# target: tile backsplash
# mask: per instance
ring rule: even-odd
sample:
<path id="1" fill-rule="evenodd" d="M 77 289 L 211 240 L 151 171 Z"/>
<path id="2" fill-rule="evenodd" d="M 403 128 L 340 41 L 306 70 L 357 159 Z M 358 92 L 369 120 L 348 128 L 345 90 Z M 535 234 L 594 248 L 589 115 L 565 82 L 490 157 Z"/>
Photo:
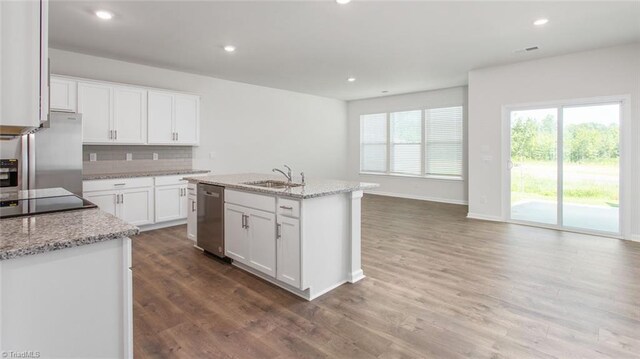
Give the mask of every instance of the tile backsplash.
<path id="1" fill-rule="evenodd" d="M 83 173 L 86 175 L 119 173 L 184 169 L 192 169 L 193 150 L 192 147 L 184 146 L 145 146 L 85 145 L 83 148 Z M 96 157 L 96 161 L 90 161 L 90 155 L 94 153 Z M 130 153 L 132 159 L 127 162 L 127 154 Z M 157 161 L 153 159 L 154 152 L 158 157 Z"/>

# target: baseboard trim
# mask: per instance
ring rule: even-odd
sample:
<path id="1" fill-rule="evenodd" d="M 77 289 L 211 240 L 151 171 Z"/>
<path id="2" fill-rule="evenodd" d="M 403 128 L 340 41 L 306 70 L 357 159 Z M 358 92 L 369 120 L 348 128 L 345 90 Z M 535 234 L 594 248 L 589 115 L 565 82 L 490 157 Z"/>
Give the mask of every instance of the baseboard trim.
<path id="1" fill-rule="evenodd" d="M 475 213 L 470 212 L 467 214 L 467 218 L 481 220 L 499 222 L 505 222 L 504 219 L 498 216 L 495 216 L 483 215 Z"/>
<path id="2" fill-rule="evenodd" d="M 628 239 L 628 240 L 638 242 L 640 242 L 640 234 L 631 234 Z"/>
<path id="3" fill-rule="evenodd" d="M 418 200 L 434 202 L 452 204 L 463 205 L 467 205 L 469 201 L 461 200 L 457 200 L 441 198 L 425 196 L 421 196 L 404 194 L 398 193 L 378 191 L 366 191 L 365 193 L 369 194 L 376 195 L 401 198 Z"/>
<path id="4" fill-rule="evenodd" d="M 187 219 L 179 219 L 181 220 L 176 220 L 164 222 L 157 223 L 141 226 L 139 226 L 141 232 L 158 229 L 176 226 L 181 225 L 183 225 L 187 223 Z"/>

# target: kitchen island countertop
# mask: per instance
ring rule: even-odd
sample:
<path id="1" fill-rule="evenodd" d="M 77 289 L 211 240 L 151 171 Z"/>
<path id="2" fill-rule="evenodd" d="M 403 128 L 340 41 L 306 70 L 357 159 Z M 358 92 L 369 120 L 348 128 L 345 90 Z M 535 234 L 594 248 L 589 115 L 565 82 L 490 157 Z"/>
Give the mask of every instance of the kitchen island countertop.
<path id="1" fill-rule="evenodd" d="M 78 210 L 13 218 L 0 219 L 0 260 L 4 260 L 90 244 L 126 237 L 130 237 L 139 233 L 139 229 L 135 226 L 129 224 L 112 215 L 98 209 L 82 209 Z"/>
<path id="2" fill-rule="evenodd" d="M 226 188 L 231 188 L 260 193 L 271 194 L 286 197 L 305 199 L 358 191 L 379 187 L 377 183 L 371 183 L 350 181 L 308 178 L 304 186 L 294 187 L 284 189 L 280 188 L 268 188 L 256 186 L 248 183 L 266 180 L 274 180 L 279 181 L 286 180 L 281 176 L 270 174 L 247 173 L 243 174 L 215 175 L 192 177 L 185 177 L 190 183 L 201 183 L 222 186 Z"/>

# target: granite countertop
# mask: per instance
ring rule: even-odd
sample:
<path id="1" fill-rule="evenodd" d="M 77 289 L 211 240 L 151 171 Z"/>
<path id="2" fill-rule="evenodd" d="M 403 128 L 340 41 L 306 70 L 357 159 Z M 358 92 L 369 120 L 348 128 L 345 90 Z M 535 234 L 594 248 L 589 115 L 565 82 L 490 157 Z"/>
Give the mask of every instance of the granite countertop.
<path id="1" fill-rule="evenodd" d="M 123 173 L 115 173 L 93 174 L 87 174 L 83 175 L 83 180 L 113 179 L 128 178 L 144 177 L 167 176 L 172 175 L 195 174 L 201 174 L 211 172 L 208 170 L 203 170 L 192 169 L 188 170 L 174 170 L 152 171 L 131 172 Z"/>
<path id="2" fill-rule="evenodd" d="M 278 188 L 269 188 L 254 186 L 246 183 L 264 180 L 286 180 L 283 176 L 270 174 L 246 173 L 248 174 L 217 175 L 213 175 L 194 177 L 185 177 L 190 183 L 202 183 L 215 185 L 248 191 L 301 199 L 305 199 L 356 191 L 374 188 L 380 186 L 375 183 L 357 182 L 337 180 L 315 179 L 306 179 L 306 186 L 294 187 L 286 189 Z"/>
<path id="3" fill-rule="evenodd" d="M 74 194 L 63 188 L 47 188 L 45 189 L 23 190 L 8 192 L 0 192 L 0 200 L 4 201 L 27 200 L 25 199 L 41 198 L 67 196 Z"/>
<path id="4" fill-rule="evenodd" d="M 71 211 L 14 218 L 0 219 L 0 260 L 4 260 L 90 244 L 120 238 L 133 236 L 139 233 L 138 228 L 123 221 L 112 215 L 98 209 L 84 209 Z"/>

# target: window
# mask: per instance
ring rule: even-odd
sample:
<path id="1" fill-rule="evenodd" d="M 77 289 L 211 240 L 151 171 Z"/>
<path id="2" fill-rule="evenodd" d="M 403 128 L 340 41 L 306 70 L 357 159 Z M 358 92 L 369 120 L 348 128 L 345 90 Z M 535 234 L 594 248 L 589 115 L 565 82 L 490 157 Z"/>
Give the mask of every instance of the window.
<path id="1" fill-rule="evenodd" d="M 447 108 L 438 108 L 425 110 L 425 129 L 426 145 L 425 149 L 426 167 L 426 175 L 439 176 L 462 176 L 463 144 L 463 118 L 462 107 L 449 107 Z"/>
<path id="2" fill-rule="evenodd" d="M 361 115 L 361 160 L 360 171 L 366 173 L 373 173 L 461 179 L 463 170 L 463 106 L 441 108 Z"/>
<path id="3" fill-rule="evenodd" d="M 387 171 L 387 113 L 380 114 L 361 115 L 361 171 L 366 172 L 381 172 L 383 173 Z"/>
<path id="4" fill-rule="evenodd" d="M 391 144 L 391 173 L 408 174 L 420 175 L 422 170 L 421 165 L 422 139 L 422 111 L 416 111 L 396 112 L 390 114 Z"/>

